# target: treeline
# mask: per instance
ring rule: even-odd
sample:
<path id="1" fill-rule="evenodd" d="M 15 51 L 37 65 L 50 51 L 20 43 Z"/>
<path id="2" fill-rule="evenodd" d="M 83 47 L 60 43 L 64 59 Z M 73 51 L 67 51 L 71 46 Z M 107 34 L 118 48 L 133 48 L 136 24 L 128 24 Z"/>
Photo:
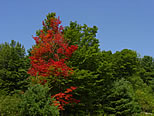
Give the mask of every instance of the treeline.
<path id="1" fill-rule="evenodd" d="M 75 22 L 70 22 L 70 25 L 65 27 L 62 32 L 69 45 L 77 45 L 78 49 L 72 53 L 72 56 L 67 60 L 66 64 L 73 69 L 73 73 L 67 78 L 60 78 L 54 82 L 55 77 L 49 78 L 48 84 L 37 84 L 35 76 L 32 76 L 26 72 L 33 66 L 29 58 L 30 56 L 34 56 L 31 51 L 38 45 L 34 45 L 28 52 L 28 55 L 25 54 L 25 48 L 20 43 L 13 40 L 9 43 L 1 43 L 0 46 L 0 115 L 5 116 L 17 115 L 28 116 L 59 115 L 66 116 L 81 116 L 92 115 L 96 116 L 109 115 L 121 116 L 142 115 L 142 113 L 147 113 L 151 116 L 154 111 L 154 59 L 150 56 L 145 56 L 141 59 L 135 51 L 127 49 L 113 53 L 110 51 L 104 51 L 100 50 L 99 45 L 99 41 L 96 37 L 97 30 L 98 30 L 96 26 L 90 27 L 86 25 L 80 25 Z M 64 105 L 64 110 L 60 110 L 57 106 L 48 105 L 54 102 L 55 98 L 49 99 L 53 95 L 60 92 L 64 92 L 69 86 L 77 87 L 77 89 L 73 91 L 71 95 L 75 99 L 81 101 L 78 103 L 70 103 Z M 48 32 L 50 26 L 48 20 L 52 18 L 56 18 L 54 13 L 48 14 L 44 24 L 43 25 L 42 33 Z M 37 36 L 40 36 L 40 31 L 37 31 Z M 53 57 L 49 53 L 48 56 Z"/>

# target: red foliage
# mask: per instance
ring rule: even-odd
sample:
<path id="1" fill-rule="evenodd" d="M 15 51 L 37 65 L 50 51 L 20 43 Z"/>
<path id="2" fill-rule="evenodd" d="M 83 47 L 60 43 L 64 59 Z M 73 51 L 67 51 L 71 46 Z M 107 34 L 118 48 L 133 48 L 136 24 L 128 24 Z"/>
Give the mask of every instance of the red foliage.
<path id="1" fill-rule="evenodd" d="M 49 21 L 48 19 L 50 30 L 43 21 L 43 26 L 46 28 L 48 28 L 47 31 L 41 30 L 40 29 L 40 33 L 38 37 L 33 37 L 34 41 L 35 39 L 36 44 L 33 48 L 31 52 L 31 56 L 29 57 L 31 61 L 31 66 L 28 72 L 30 75 L 38 78 L 39 76 L 42 77 L 46 77 L 51 76 L 58 77 L 58 76 L 66 78 L 66 77 L 70 76 L 70 75 L 73 71 L 71 68 L 66 65 L 66 61 L 70 58 L 73 52 L 78 49 L 77 45 L 72 45 L 70 46 L 64 38 L 64 36 L 62 32 L 63 28 L 64 27 L 58 25 L 62 23 L 61 22 L 58 16 L 58 19 L 54 18 L 51 18 Z M 61 103 L 59 104 L 59 103 L 55 101 L 55 105 L 58 105 L 59 107 L 59 109 L 63 109 L 64 104 L 67 104 L 73 102 L 79 102 L 72 98 L 71 99 L 72 95 L 71 94 L 67 94 L 69 93 L 76 89 L 76 87 L 70 87 L 72 88 L 68 88 L 64 93 L 59 93 L 53 96 L 53 97 L 57 98 L 55 99 Z M 44 80 L 41 80 L 41 78 L 39 83 L 44 84 L 48 81 L 44 78 Z"/>
<path id="2" fill-rule="evenodd" d="M 78 87 L 69 87 L 71 88 L 67 88 L 67 90 L 63 93 L 59 93 L 55 95 L 51 96 L 51 98 L 55 98 L 56 100 L 55 99 L 54 104 L 56 107 L 57 105 L 60 110 L 64 110 L 63 106 L 66 104 L 73 103 L 79 103 L 80 101 L 81 100 L 77 100 L 73 98 L 72 99 L 72 94 L 68 94 L 71 92 L 77 88 Z M 60 102 L 60 104 L 57 103 Z"/>
<path id="3" fill-rule="evenodd" d="M 77 45 L 73 45 L 69 46 L 67 42 L 64 38 L 64 36 L 62 32 L 63 28 L 64 27 L 58 25 L 61 23 L 58 16 L 58 19 L 54 18 L 52 18 L 49 20 L 51 29 L 50 27 L 47 32 L 45 32 L 42 30 L 40 30 L 40 34 L 39 37 L 33 37 L 34 41 L 35 39 L 36 44 L 31 52 L 32 56 L 30 57 L 31 61 L 31 65 L 32 65 L 28 73 L 32 75 L 32 76 L 36 76 L 37 74 L 43 76 L 48 76 L 52 74 L 52 75 L 57 76 L 64 76 L 64 77 L 69 75 L 68 71 L 72 71 L 72 69 L 68 67 L 65 63 L 65 61 L 71 57 L 72 53 L 78 48 Z M 47 28 L 47 27 L 43 21 L 43 25 Z M 51 71 L 50 69 L 51 65 L 53 69 Z"/>

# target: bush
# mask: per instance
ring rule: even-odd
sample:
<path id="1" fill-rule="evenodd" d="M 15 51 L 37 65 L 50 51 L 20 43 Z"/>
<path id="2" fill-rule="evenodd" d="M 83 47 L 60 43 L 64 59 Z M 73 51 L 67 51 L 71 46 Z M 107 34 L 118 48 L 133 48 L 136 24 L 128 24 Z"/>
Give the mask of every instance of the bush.
<path id="1" fill-rule="evenodd" d="M 15 95 L 11 96 L 7 96 L 1 95 L 0 98 L 0 116 L 19 116 L 20 114 L 18 112 L 18 104 L 20 101 L 19 97 L 18 97 Z"/>
<path id="2" fill-rule="evenodd" d="M 19 105 L 21 115 L 24 116 L 57 116 L 59 115 L 59 111 L 56 106 L 54 106 L 52 102 L 53 102 L 54 99 L 51 99 L 51 97 L 49 93 L 49 88 L 47 86 L 39 85 L 41 84 L 37 84 L 35 85 L 31 85 L 25 93 L 21 95 L 21 98 L 22 100 Z"/>

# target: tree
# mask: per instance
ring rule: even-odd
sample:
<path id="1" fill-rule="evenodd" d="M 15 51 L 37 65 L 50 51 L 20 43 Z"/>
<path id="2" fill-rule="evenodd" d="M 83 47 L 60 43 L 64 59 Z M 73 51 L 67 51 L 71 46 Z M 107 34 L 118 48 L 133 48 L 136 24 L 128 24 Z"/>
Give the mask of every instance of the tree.
<path id="1" fill-rule="evenodd" d="M 145 57 L 141 58 L 141 67 L 142 67 L 147 71 L 145 72 L 150 72 L 154 71 L 154 59 L 150 56 L 143 56 Z"/>
<path id="2" fill-rule="evenodd" d="M 131 84 L 133 88 L 135 95 L 135 101 L 137 101 L 141 108 L 142 112 L 152 112 L 152 110 L 154 106 L 154 102 L 153 98 L 154 100 L 152 89 L 145 83 L 144 82 L 140 76 L 138 75 L 134 75 L 130 77 L 128 77 L 128 80 Z"/>
<path id="3" fill-rule="evenodd" d="M 127 49 L 123 49 L 122 51 L 118 52 L 118 51 L 114 54 L 113 55 L 113 59 L 112 63 L 113 61 L 114 76 L 115 77 L 119 79 L 122 78 L 126 78 L 135 74 L 138 70 L 139 65 L 139 61 L 137 57 L 137 53 L 135 51 Z"/>
<path id="4" fill-rule="evenodd" d="M 125 116 L 123 115 L 127 116 L 128 114 L 128 116 L 133 114 L 134 113 L 140 112 L 140 110 L 139 106 L 135 101 L 135 97 L 133 89 L 130 82 L 129 82 L 124 79 L 120 79 L 122 80 L 118 80 L 114 82 L 113 87 L 108 91 L 110 91 L 109 95 L 108 95 L 106 100 L 107 100 L 105 105 L 104 103 L 104 108 L 105 112 L 107 112 L 109 114 L 113 114 L 117 116 Z"/>
<path id="5" fill-rule="evenodd" d="M 67 104 L 71 102 L 77 102 L 77 100 L 70 98 L 71 96 L 67 95 L 73 90 L 77 88 L 75 87 L 71 87 L 68 89 L 68 86 L 65 85 L 65 80 L 69 79 L 69 78 L 73 72 L 72 68 L 67 65 L 68 60 L 71 56 L 76 49 L 77 51 L 78 46 L 76 45 L 69 45 L 63 34 L 63 28 L 64 27 L 60 26 L 61 22 L 60 19 L 55 17 L 55 13 L 49 13 L 47 16 L 47 20 L 46 18 L 44 22 L 43 20 L 43 28 L 44 29 L 37 31 L 37 36 L 32 38 L 35 40 L 36 44 L 32 49 L 31 52 L 31 56 L 29 57 L 31 61 L 31 66 L 28 72 L 31 76 L 32 80 L 37 81 L 37 83 L 41 83 L 43 85 L 47 83 L 51 89 L 50 92 L 52 93 L 52 97 L 56 98 L 56 100 L 60 102 L 59 109 L 63 109 L 64 104 Z M 67 89 L 66 91 L 63 90 Z"/>
<path id="6" fill-rule="evenodd" d="M 98 68 L 97 67 L 99 61 L 97 57 L 98 52 L 100 52 L 99 45 L 99 41 L 100 40 L 96 39 L 96 35 L 98 28 L 96 26 L 90 27 L 89 27 L 85 24 L 82 26 L 78 24 L 76 23 L 78 22 L 70 22 L 70 25 L 65 27 L 64 30 L 64 35 L 67 40 L 68 40 L 70 45 L 78 44 L 78 49 L 75 51 L 70 59 L 70 65 L 74 66 L 72 67 L 77 67 L 78 69 L 82 69 L 87 70 L 94 71 Z"/>
<path id="7" fill-rule="evenodd" d="M 98 30 L 96 26 L 90 27 L 89 28 L 86 24 L 82 25 L 76 23 L 78 22 L 70 22 L 70 25 L 65 27 L 63 33 L 64 31 L 64 37 L 68 40 L 70 45 L 78 44 L 78 48 L 72 55 L 68 63 L 70 66 L 74 67 L 74 78 L 72 79 L 72 83 L 73 85 L 78 87 L 78 88 L 75 94 L 77 94 L 78 97 L 76 98 L 80 98 L 81 103 L 78 104 L 73 108 L 75 113 L 76 110 L 77 112 L 76 108 L 79 111 L 86 112 L 84 111 L 94 112 L 94 107 L 96 104 L 96 100 L 98 95 L 96 95 L 97 91 L 96 86 L 96 80 L 98 76 L 98 74 L 97 70 L 100 64 L 101 58 L 101 52 L 99 48 L 99 41 L 96 37 L 97 30 Z M 68 105 L 66 109 L 68 111 L 70 111 L 70 107 Z M 88 95 L 88 100 L 87 98 Z"/>
<path id="8" fill-rule="evenodd" d="M 0 90 L 6 91 L 5 92 L 6 94 L 10 94 L 16 90 L 24 90 L 27 84 L 26 80 L 28 76 L 27 71 L 27 70 L 29 66 L 28 61 L 25 56 L 25 50 L 24 46 L 20 46 L 22 45 L 18 42 L 15 42 L 13 39 L 10 44 L 8 43 L 0 44 Z"/>
<path id="9" fill-rule="evenodd" d="M 109 89 L 113 86 L 111 86 L 115 79 L 115 77 L 113 75 L 114 71 L 113 69 L 112 56 L 112 52 L 110 51 L 102 51 L 100 54 L 100 61 L 99 59 L 100 63 L 98 65 L 97 71 L 97 75 L 98 75 L 96 79 L 95 80 L 96 91 L 95 91 L 97 96 L 95 100 L 95 102 L 99 107 L 100 105 L 100 109 L 102 109 L 102 107 L 106 101 L 106 100 L 108 93 Z"/>
<path id="10" fill-rule="evenodd" d="M 141 58 L 140 63 L 142 71 L 141 69 L 140 74 L 140 75 L 144 82 L 148 85 L 153 89 L 153 93 L 154 91 L 154 59 L 152 57 L 148 56 L 143 56 L 145 57 Z"/>
<path id="11" fill-rule="evenodd" d="M 78 47 L 74 45 L 70 45 L 70 47 L 65 39 L 64 40 L 63 34 L 62 32 L 63 28 L 61 25 L 59 28 L 59 24 L 62 22 L 58 19 L 60 18 L 56 19 L 54 16 L 56 15 L 53 13 L 52 13 L 47 16 L 47 21 L 46 19 L 44 23 L 43 21 L 43 30 L 40 30 L 38 35 L 38 37 L 33 37 L 36 42 L 36 44 L 33 48 L 31 52 L 32 57 L 31 55 L 30 57 L 31 61 L 31 65 L 32 65 L 29 71 L 29 74 L 33 75 L 31 76 L 36 76 L 38 72 L 39 77 L 40 76 L 44 76 L 45 77 L 51 75 L 56 76 L 60 76 L 65 77 L 69 76 L 69 71 L 71 71 L 71 69 L 67 66 L 65 62 L 67 61 L 72 54 L 77 48 Z"/>
<path id="12" fill-rule="evenodd" d="M 86 113 L 95 112 L 94 109 L 95 103 L 96 93 L 95 78 L 97 78 L 97 75 L 93 74 L 94 73 L 87 70 L 76 70 L 74 71 L 73 80 L 72 84 L 78 87 L 78 88 L 73 94 L 75 97 L 75 99 L 80 99 L 80 102 L 77 104 L 72 108 L 69 108 L 71 107 L 67 105 L 66 110 L 68 112 L 73 112 L 77 113 L 82 112 Z"/>

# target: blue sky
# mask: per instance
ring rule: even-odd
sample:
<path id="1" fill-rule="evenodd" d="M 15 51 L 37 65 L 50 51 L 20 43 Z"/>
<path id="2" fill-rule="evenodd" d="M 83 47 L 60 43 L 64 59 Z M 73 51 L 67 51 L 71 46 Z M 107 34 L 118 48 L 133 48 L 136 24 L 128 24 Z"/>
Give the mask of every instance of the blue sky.
<path id="1" fill-rule="evenodd" d="M 32 36 L 33 34 L 35 37 L 35 32 L 42 27 L 42 22 L 46 16 L 50 12 L 56 12 L 57 16 L 60 16 L 61 21 L 63 26 L 69 25 L 69 21 L 76 21 L 80 24 L 86 24 L 91 27 L 95 25 L 99 28 L 97 36 L 100 42 L 100 46 L 101 50 L 110 50 L 114 53 L 115 51 L 119 51 L 126 48 L 134 50 L 142 56 L 147 55 L 154 57 L 154 0 L 0 0 L 0 43 L 6 42 L 10 42 L 12 39 L 21 43 L 27 49 L 31 48 L 34 43 Z"/>

